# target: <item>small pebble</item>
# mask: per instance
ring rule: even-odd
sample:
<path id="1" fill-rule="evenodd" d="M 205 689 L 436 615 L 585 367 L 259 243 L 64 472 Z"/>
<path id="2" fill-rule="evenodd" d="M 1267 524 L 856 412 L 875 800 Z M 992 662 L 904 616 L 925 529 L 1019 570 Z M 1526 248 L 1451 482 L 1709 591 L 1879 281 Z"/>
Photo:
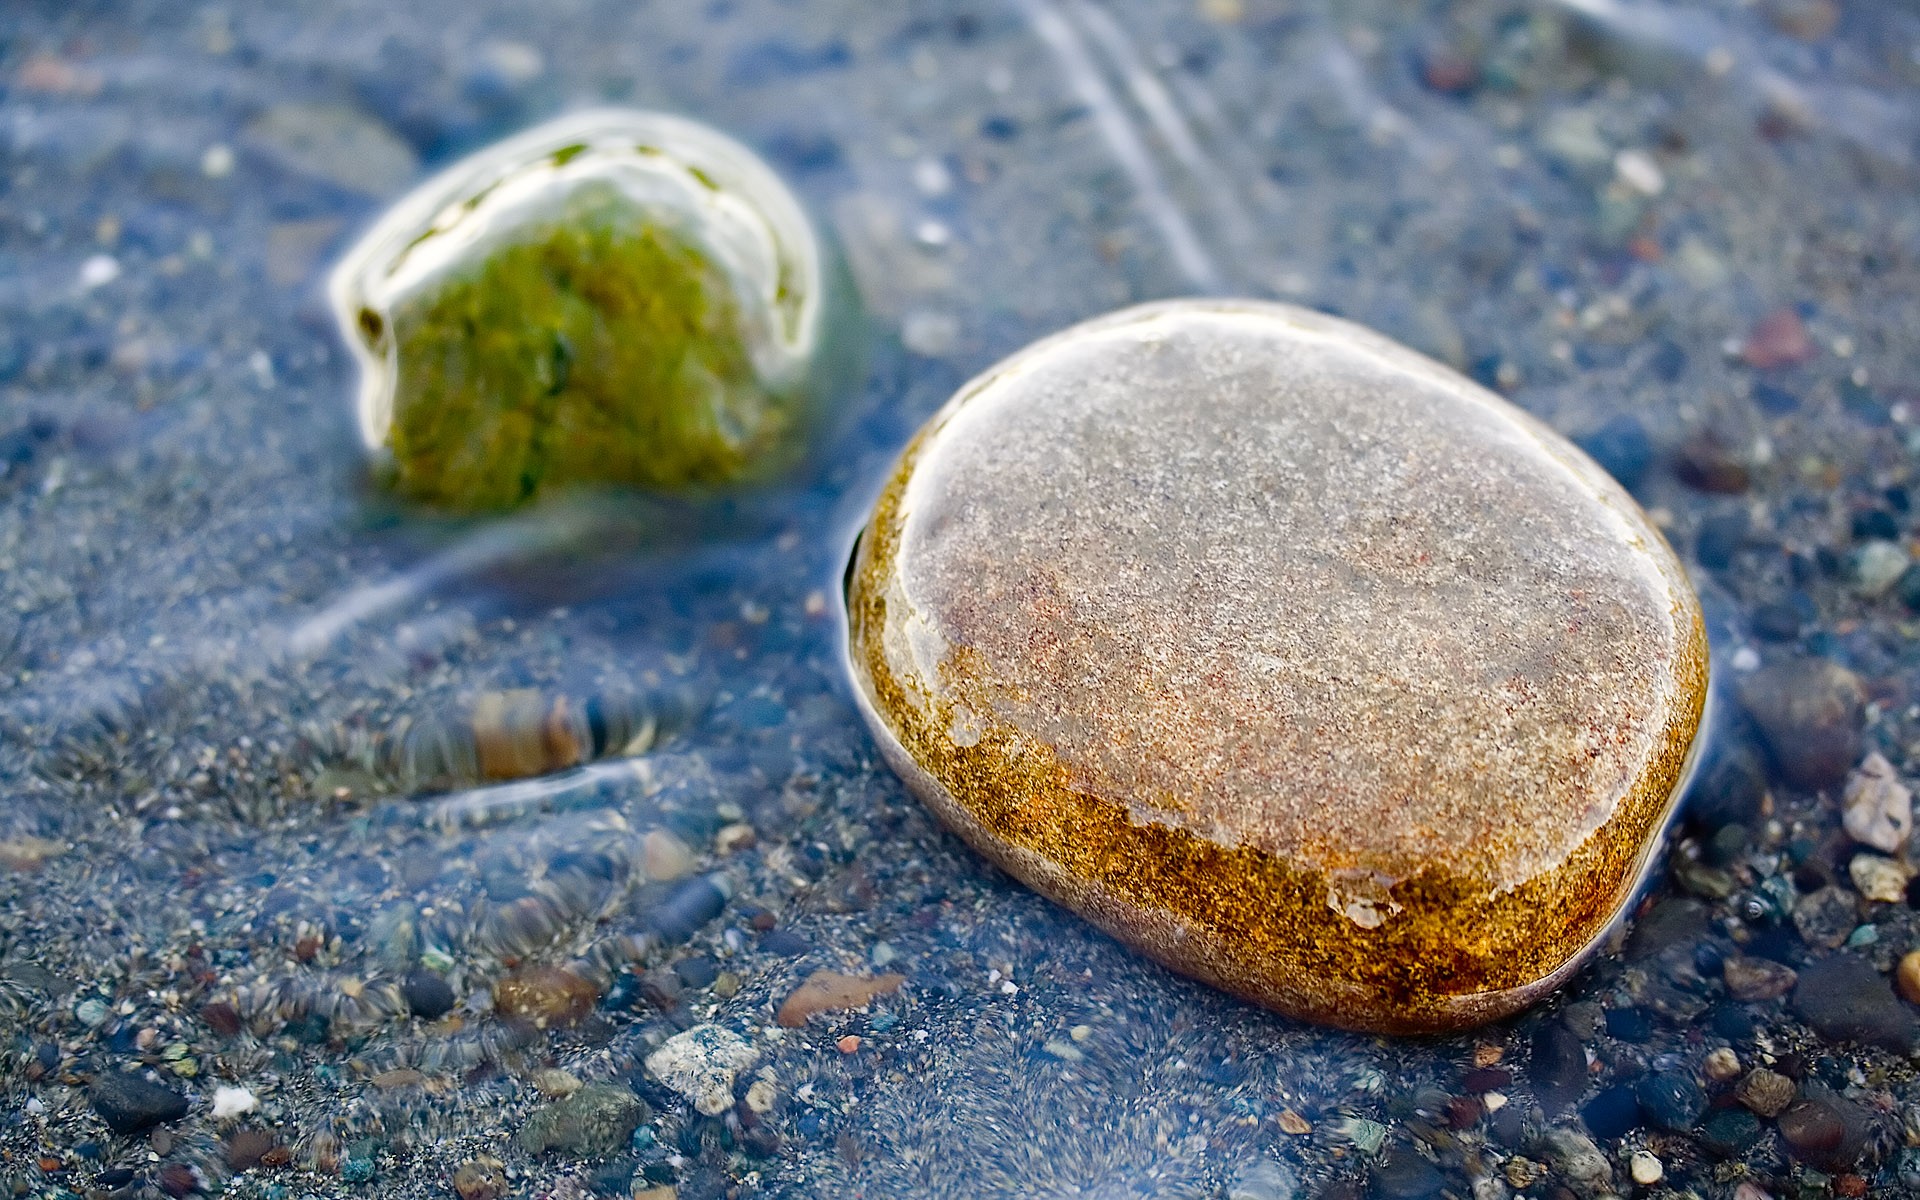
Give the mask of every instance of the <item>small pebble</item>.
<path id="1" fill-rule="evenodd" d="M 427 1020 L 437 1019 L 453 1009 L 456 998 L 450 985 L 438 974 L 423 968 L 417 968 L 408 972 L 401 984 L 402 995 L 414 1015 Z"/>
<path id="2" fill-rule="evenodd" d="M 1792 308 L 1781 308 L 1767 314 L 1753 326 L 1741 348 L 1741 357 L 1750 367 L 1765 370 L 1798 365 L 1811 359 L 1818 351 L 1800 316 Z"/>
<path id="3" fill-rule="evenodd" d="M 461 1200 L 502 1200 L 509 1190 L 509 1185 L 498 1163 L 491 1160 L 470 1160 L 460 1165 L 452 1177 L 452 1187 Z"/>
<path id="4" fill-rule="evenodd" d="M 1888 980 L 1867 960 L 1851 953 L 1836 953 L 1803 967 L 1793 993 L 1792 1008 L 1817 1032 L 1832 1041 L 1867 1043 L 1902 1053 L 1911 1050 L 1920 1034 L 1920 1023 L 1895 995 Z"/>
<path id="5" fill-rule="evenodd" d="M 1746 1003 L 1776 999 L 1792 991 L 1798 974 L 1791 968 L 1768 959 L 1732 955 L 1724 961 L 1722 969 L 1723 977 L 1729 992 L 1736 999 Z"/>
<path id="6" fill-rule="evenodd" d="M 162 1123 L 178 1119 L 186 1114 L 188 1107 L 186 1097 L 169 1087 L 135 1075 L 110 1071 L 96 1076 L 87 1086 L 88 1100 L 110 1129 L 121 1135 L 137 1134 Z"/>
<path id="7" fill-rule="evenodd" d="M 569 1027 L 591 1012 L 599 997 L 599 991 L 590 982 L 561 967 L 536 965 L 519 969 L 497 982 L 493 989 L 494 1010 L 503 1018 L 519 1021 L 539 1029 Z"/>
<path id="8" fill-rule="evenodd" d="M 552 1150 L 574 1157 L 583 1158 L 616 1153 L 627 1145 L 635 1129 L 651 1115 L 648 1106 L 624 1084 L 597 1083 L 586 1085 L 531 1115 L 515 1141 L 527 1152 L 537 1154 Z"/>
<path id="9" fill-rule="evenodd" d="M 906 977 L 895 972 L 872 977 L 847 975 L 823 969 L 815 971 L 784 1000 L 775 1017 L 781 1027 L 794 1028 L 803 1026 L 812 1015 L 863 1007 L 877 998 L 898 992 Z"/>
<path id="10" fill-rule="evenodd" d="M 1738 1054 L 1729 1047 L 1719 1047 L 1710 1052 L 1703 1062 L 1703 1072 L 1710 1081 L 1722 1083 L 1732 1080 L 1741 1074 L 1742 1068 Z"/>
<path id="11" fill-rule="evenodd" d="M 1644 1077 L 1635 1087 L 1635 1095 L 1648 1122 L 1654 1127 L 1672 1132 L 1683 1133 L 1695 1127 L 1706 1107 L 1707 1097 L 1691 1074 L 1683 1071 L 1662 1071 Z"/>
<path id="12" fill-rule="evenodd" d="M 1920 950 L 1912 950 L 1903 955 L 1896 966 L 1895 976 L 1896 986 L 1902 997 L 1912 1004 L 1920 1005 Z"/>
<path id="13" fill-rule="evenodd" d="M 212 1116 L 216 1119 L 230 1119 L 256 1110 L 260 1104 L 254 1093 L 245 1087 L 220 1086 L 215 1089 L 212 1107 Z"/>
<path id="14" fill-rule="evenodd" d="M 1865 704 L 1864 690 L 1857 676 L 1840 665 L 1823 658 L 1792 658 L 1765 666 L 1738 681 L 1737 693 L 1742 705 L 1754 719 L 1777 770 L 1789 782 L 1807 789 L 1828 788 L 1841 782 L 1860 757 L 1860 736 Z"/>
<path id="15" fill-rule="evenodd" d="M 1829 949 L 1840 947 L 1858 924 L 1858 908 L 1854 896 L 1849 892 L 1836 886 L 1826 886 L 1801 897 L 1794 907 L 1792 917 L 1795 928 L 1809 945 Z"/>
<path id="16" fill-rule="evenodd" d="M 1857 890 L 1868 900 L 1885 903 L 1899 903 L 1904 900 L 1910 876 L 1908 870 L 1895 860 L 1874 854 L 1858 854 L 1849 862 L 1848 875 Z"/>
<path id="17" fill-rule="evenodd" d="M 760 1055 L 747 1040 L 722 1027 L 709 1023 L 692 1027 L 668 1039 L 646 1059 L 646 1069 L 658 1082 L 690 1099 L 699 1113 L 714 1117 L 733 1105 L 733 1085 L 737 1072 L 755 1061 Z"/>
<path id="18" fill-rule="evenodd" d="M 1736 1099 L 1759 1116 L 1771 1119 L 1776 1117 L 1788 1107 L 1797 1095 L 1797 1084 L 1789 1077 L 1765 1068 L 1757 1068 L 1747 1074 L 1735 1089 Z"/>
<path id="19" fill-rule="evenodd" d="M 1660 1181 L 1664 1174 L 1664 1167 L 1658 1156 L 1644 1150 L 1634 1152 L 1629 1162 L 1629 1170 L 1631 1177 L 1636 1184 L 1643 1186 L 1650 1186 Z"/>
<path id="20" fill-rule="evenodd" d="M 1843 795 L 1843 828 L 1857 842 L 1887 854 L 1897 854 L 1907 842 L 1912 826 L 1912 795 L 1890 762 L 1878 752 L 1868 754 L 1848 777 Z"/>

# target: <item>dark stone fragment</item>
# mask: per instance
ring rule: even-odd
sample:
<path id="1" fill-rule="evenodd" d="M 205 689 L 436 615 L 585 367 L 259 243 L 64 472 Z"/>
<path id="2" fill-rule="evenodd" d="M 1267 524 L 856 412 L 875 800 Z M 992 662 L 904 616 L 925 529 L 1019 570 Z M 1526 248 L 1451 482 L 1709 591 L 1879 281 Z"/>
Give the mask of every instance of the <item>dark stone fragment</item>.
<path id="1" fill-rule="evenodd" d="M 402 983 L 402 994 L 414 1015 L 430 1020 L 443 1016 L 454 1007 L 456 999 L 452 987 L 439 975 L 422 967 L 408 972 Z"/>
<path id="2" fill-rule="evenodd" d="M 202 1190 L 200 1178 L 194 1169 L 188 1164 L 175 1162 L 162 1165 L 156 1174 L 156 1180 L 160 1187 L 167 1195 L 178 1198 L 194 1194 Z"/>
<path id="3" fill-rule="evenodd" d="M 1756 383 L 1753 388 L 1753 397 L 1763 412 L 1770 416 L 1782 416 L 1797 410 L 1800 405 L 1799 397 L 1787 389 L 1768 383 Z"/>
<path id="4" fill-rule="evenodd" d="M 1898 541 L 1903 533 L 1899 523 L 1891 513 L 1881 509 L 1872 509 L 1854 513 L 1850 523 L 1851 538 L 1855 541 L 1879 540 Z"/>
<path id="5" fill-rule="evenodd" d="M 1724 1158 L 1739 1157 L 1759 1141 L 1764 1131 L 1759 1119 L 1752 1113 L 1743 1108 L 1722 1108 L 1709 1115 L 1699 1130 L 1698 1140 L 1713 1153 Z"/>
<path id="6" fill-rule="evenodd" d="M 1462 1088 L 1467 1092 L 1476 1094 L 1499 1090 L 1509 1087 L 1512 1082 L 1512 1073 L 1504 1068 L 1494 1067 L 1475 1069 L 1467 1072 L 1462 1081 Z"/>
<path id="7" fill-rule="evenodd" d="M 1920 874 L 1909 880 L 1905 890 L 1906 902 L 1909 907 L 1920 908 Z"/>
<path id="8" fill-rule="evenodd" d="M 1733 513 L 1712 517 L 1702 522 L 1695 541 L 1695 560 L 1708 569 L 1721 570 L 1731 566 L 1735 556 L 1747 540 L 1749 522 L 1743 513 Z"/>
<path id="9" fill-rule="evenodd" d="M 96 1185 L 103 1188 L 112 1189 L 123 1187 L 133 1182 L 136 1177 L 136 1172 L 128 1168 L 110 1168 L 99 1173 L 95 1178 Z"/>
<path id="10" fill-rule="evenodd" d="M 137 1076 L 119 1072 L 108 1072 L 95 1077 L 88 1086 L 88 1099 L 95 1110 L 115 1133 L 125 1135 L 138 1133 L 164 1122 L 175 1120 L 185 1115 L 189 1107 L 185 1097 L 168 1087 Z"/>
<path id="11" fill-rule="evenodd" d="M 1652 1021 L 1645 1012 L 1634 1008 L 1608 1010 L 1606 1018 L 1607 1032 L 1610 1037 L 1635 1044 L 1645 1043 L 1651 1038 L 1653 1031 Z"/>
<path id="12" fill-rule="evenodd" d="M 813 949 L 807 940 L 789 930 L 774 930 L 761 939 L 759 945 L 762 950 L 778 957 L 797 957 L 808 953 Z"/>
<path id="13" fill-rule="evenodd" d="M 711 985 L 719 974 L 719 968 L 711 958 L 704 956 L 693 956 L 674 964 L 674 969 L 683 983 L 689 988 L 702 989 Z"/>
<path id="14" fill-rule="evenodd" d="M 1594 1137 L 1605 1140 L 1619 1139 L 1642 1122 L 1641 1108 L 1634 1086 L 1627 1084 L 1616 1084 L 1600 1092 L 1581 1109 L 1581 1117 L 1587 1128 Z"/>
<path id="15" fill-rule="evenodd" d="M 1718 1035 L 1732 1041 L 1745 1041 L 1753 1037 L 1757 1025 L 1753 1016 L 1743 1005 L 1725 1004 L 1714 1009 L 1709 1020 L 1710 1028 Z"/>
<path id="16" fill-rule="evenodd" d="M 1894 993 L 1888 981 L 1869 961 L 1851 953 L 1838 953 L 1802 967 L 1791 1001 L 1792 1009 L 1818 1033 L 1831 1041 L 1871 1043 L 1901 1053 L 1910 1051 L 1920 1037 L 1920 1024 Z"/>
<path id="17" fill-rule="evenodd" d="M 1690 439 L 1677 453 L 1674 464 L 1675 473 L 1683 483 L 1696 490 L 1718 494 L 1738 494 L 1746 491 L 1751 483 L 1749 468 L 1726 442 L 1710 435 L 1702 434 Z"/>
<path id="18" fill-rule="evenodd" d="M 1709 831 L 1733 824 L 1753 826 L 1760 816 L 1766 793 L 1764 768 L 1755 754 L 1745 746 L 1735 745 L 1715 755 L 1687 794 L 1686 811 L 1688 819 Z"/>
<path id="19" fill-rule="evenodd" d="M 1725 953 L 1720 947 L 1711 942 L 1703 942 L 1695 947 L 1693 960 L 1697 973 L 1705 979 L 1720 975 L 1724 969 Z"/>
<path id="20" fill-rule="evenodd" d="M 778 1132 L 762 1122 L 744 1131 L 742 1138 L 743 1149 L 752 1156 L 764 1159 L 776 1156 L 781 1149 L 781 1139 Z"/>
<path id="21" fill-rule="evenodd" d="M 729 897 L 728 887 L 723 877 L 697 876 L 680 882 L 646 917 L 647 926 L 669 945 L 684 943 L 703 927 L 721 914 Z"/>
<path id="22" fill-rule="evenodd" d="M 231 1037 L 237 1035 L 241 1028 L 241 1020 L 238 1012 L 232 1004 L 222 1001 L 207 1003 L 201 1010 L 201 1018 L 213 1031 L 223 1037 Z"/>
<path id="23" fill-rule="evenodd" d="M 1010 117 L 1002 115 L 990 115 L 982 120 L 979 125 L 980 134 L 987 139 L 1000 142 L 1011 142 L 1019 136 L 1020 130 L 1019 122 Z"/>
<path id="24" fill-rule="evenodd" d="M 788 130 L 776 134 L 768 139 L 765 147 L 769 157 L 796 175 L 820 173 L 836 169 L 843 164 L 844 157 L 839 143 L 824 132 L 809 130 Z"/>
<path id="25" fill-rule="evenodd" d="M 757 87 L 783 80 L 847 68 L 853 61 L 852 50 L 846 42 L 834 39 L 815 46 L 805 46 L 786 41 L 772 40 L 746 47 L 734 55 L 728 66 L 727 79 L 730 84 L 742 87 Z"/>
<path id="26" fill-rule="evenodd" d="M 1903 603 L 1911 610 L 1920 611 L 1920 564 L 1915 564 L 1908 567 L 1895 583 L 1895 591 Z"/>
<path id="27" fill-rule="evenodd" d="M 229 1167 L 236 1172 L 248 1170 L 259 1165 L 267 1154 L 276 1147 L 276 1140 L 270 1132 L 258 1129 L 240 1129 L 231 1134 L 227 1140 L 226 1155 Z"/>
<path id="28" fill-rule="evenodd" d="M 1541 1102 L 1550 1112 L 1565 1110 L 1584 1090 L 1587 1080 L 1587 1061 L 1581 1040 L 1559 1020 L 1543 1022 L 1533 1036 L 1527 1076 Z"/>
<path id="29" fill-rule="evenodd" d="M 1802 618 L 1797 608 L 1787 602 L 1765 604 L 1755 610 L 1752 619 L 1752 628 L 1755 635 L 1763 640 L 1776 643 L 1792 642 L 1800 636 L 1803 626 Z"/>
<path id="30" fill-rule="evenodd" d="M 1738 698 L 1757 726 L 1777 772 L 1790 783 L 1812 790 L 1840 784 L 1860 757 L 1860 734 L 1865 699 L 1860 680 L 1849 670 L 1827 659 L 1806 657 L 1783 660 L 1764 667 L 1741 680 Z"/>
<path id="31" fill-rule="evenodd" d="M 648 1002 L 661 1011 L 672 1010 L 680 1005 L 684 991 L 684 985 L 680 976 L 674 969 L 661 967 L 648 969 L 640 977 L 641 992 Z"/>
<path id="32" fill-rule="evenodd" d="M 320 1045 L 328 1042 L 330 1035 L 330 1024 L 326 1017 L 318 1013 L 310 1013 L 287 1022 L 286 1032 L 300 1042 L 307 1045 Z"/>
<path id="33" fill-rule="evenodd" d="M 1717 830 L 1706 846 L 1707 858 L 1715 865 L 1725 867 L 1732 866 L 1744 856 L 1751 844 L 1751 833 L 1746 825 L 1739 823 L 1725 825 Z"/>
<path id="34" fill-rule="evenodd" d="M 1527 1119 L 1519 1104 L 1507 1104 L 1491 1114 L 1487 1123 L 1492 1135 L 1492 1140 L 1495 1144 L 1516 1148 L 1520 1146 L 1527 1135 Z"/>
<path id="35" fill-rule="evenodd" d="M 1646 1119 L 1651 1125 L 1672 1132 L 1687 1132 L 1696 1125 L 1707 1104 L 1707 1097 L 1690 1073 L 1679 1071 L 1664 1071 L 1642 1078 L 1633 1090 Z"/>
<path id="36" fill-rule="evenodd" d="M 1670 383 L 1677 381 L 1686 369 L 1688 357 L 1683 347 L 1672 341 L 1663 341 L 1655 351 L 1649 364 L 1657 378 L 1663 382 Z"/>
<path id="37" fill-rule="evenodd" d="M 1692 944 L 1706 935 L 1709 910 L 1705 903 L 1689 897 L 1670 897 L 1660 901 L 1636 923 L 1625 945 L 1625 954 L 1635 960 L 1658 954 L 1674 947 Z"/>
<path id="38" fill-rule="evenodd" d="M 1635 490 L 1644 479 L 1654 457 L 1654 446 L 1641 421 L 1631 414 L 1623 414 L 1613 418 L 1590 434 L 1575 440 L 1577 445 L 1628 490 Z"/>
<path id="39" fill-rule="evenodd" d="M 1375 1193 L 1387 1200 L 1417 1200 L 1436 1195 L 1447 1183 L 1446 1177 L 1427 1160 L 1411 1150 L 1396 1148 L 1387 1152 L 1375 1169 L 1374 1177 Z"/>
<path id="40" fill-rule="evenodd" d="M 1777 1124 L 1782 1137 L 1797 1156 L 1817 1164 L 1829 1163 L 1841 1149 L 1847 1137 L 1847 1124 L 1834 1106 L 1823 1099 L 1803 1099 L 1790 1107 L 1779 1116 Z"/>

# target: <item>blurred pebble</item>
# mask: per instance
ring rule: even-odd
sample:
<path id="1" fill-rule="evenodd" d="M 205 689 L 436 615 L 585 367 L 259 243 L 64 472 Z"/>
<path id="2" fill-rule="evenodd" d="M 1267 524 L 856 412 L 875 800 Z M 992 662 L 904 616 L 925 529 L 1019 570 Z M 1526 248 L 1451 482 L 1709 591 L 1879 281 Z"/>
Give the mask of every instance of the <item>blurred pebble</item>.
<path id="1" fill-rule="evenodd" d="M 1825 658 L 1803 657 L 1783 660 L 1763 667 L 1738 681 L 1738 699 L 1757 724 L 1775 767 L 1788 782 L 1811 789 L 1838 785 L 1858 759 L 1865 698 L 1860 679 L 1844 667 Z"/>
<path id="2" fill-rule="evenodd" d="M 1862 853 L 1854 856 L 1849 864 L 1848 874 L 1855 888 L 1868 900 L 1886 903 L 1900 903 L 1904 898 L 1909 876 L 1908 870 L 1895 860 L 1878 855 Z"/>
<path id="3" fill-rule="evenodd" d="M 1537 1095 L 1550 1112 L 1565 1108 L 1584 1091 L 1587 1080 L 1587 1058 L 1580 1039 L 1560 1021 L 1549 1021 L 1542 1024 L 1532 1039 L 1528 1076 Z"/>
<path id="4" fill-rule="evenodd" d="M 1888 854 L 1899 853 L 1910 835 L 1912 823 L 1911 791 L 1902 784 L 1893 765 L 1877 751 L 1866 756 L 1848 778 L 1843 796 L 1843 828 L 1854 840 Z"/>
<path id="5" fill-rule="evenodd" d="M 1895 977 L 1896 986 L 1900 994 L 1911 1003 L 1920 1005 L 1920 950 L 1913 950 L 1903 955 L 1896 966 Z"/>
<path id="6" fill-rule="evenodd" d="M 1748 366 L 1764 370 L 1796 365 L 1806 362 L 1816 354 L 1816 348 L 1798 313 L 1790 308 L 1781 308 L 1762 317 L 1752 328 L 1741 347 L 1741 358 Z"/>
<path id="7" fill-rule="evenodd" d="M 555 966 L 533 965 L 513 972 L 496 983 L 493 989 L 494 1010 L 504 1018 L 529 1024 L 538 1029 L 567 1027 L 576 1023 L 592 1011 L 600 993 L 593 984 L 570 971 Z"/>
<path id="8" fill-rule="evenodd" d="M 412 1013 L 422 1019 L 433 1020 L 443 1016 L 455 1006 L 456 998 L 450 985 L 437 973 L 417 967 L 405 976 L 401 985 L 401 993 Z"/>
<path id="9" fill-rule="evenodd" d="M 187 1100 L 182 1094 L 163 1084 L 156 1083 L 139 1076 L 116 1071 L 107 1071 L 95 1076 L 87 1088 L 88 1101 L 111 1130 L 120 1135 L 137 1134 L 162 1123 L 178 1119 L 188 1112 Z"/>
<path id="10" fill-rule="evenodd" d="M 484 1160 L 468 1160 L 453 1173 L 452 1186 L 460 1200 L 501 1200 L 509 1190 L 508 1183 L 497 1162 Z"/>
<path id="11" fill-rule="evenodd" d="M 726 1111 L 732 1104 L 735 1074 L 760 1056 L 750 1043 L 728 1029 L 709 1023 L 695 1026 L 671 1037 L 645 1059 L 646 1070 L 658 1082 L 689 1099 L 700 1114 L 714 1116 Z"/>
<path id="12" fill-rule="evenodd" d="M 625 1085 L 598 1083 L 585 1086 L 531 1115 L 516 1140 L 521 1148 L 536 1154 L 551 1151 L 582 1158 L 613 1154 L 625 1148 L 635 1129 L 651 1115 L 647 1105 Z"/>
<path id="13" fill-rule="evenodd" d="M 1765 1068 L 1757 1068 L 1747 1074 L 1736 1088 L 1735 1094 L 1740 1103 L 1760 1116 L 1770 1119 L 1775 1118 L 1792 1103 L 1797 1094 L 1797 1086 L 1791 1078 Z"/>
<path id="14" fill-rule="evenodd" d="M 1633 1153 L 1629 1161 L 1629 1173 L 1635 1183 L 1642 1186 L 1651 1186 L 1657 1183 L 1663 1178 L 1664 1168 L 1660 1159 L 1649 1151 L 1641 1150 Z"/>
<path id="15" fill-rule="evenodd" d="M 1227 1186 L 1226 1200 L 1296 1200 L 1301 1190 L 1299 1178 L 1291 1166 L 1266 1155 L 1260 1155 L 1236 1169 Z"/>
<path id="16" fill-rule="evenodd" d="M 1707 1079 L 1716 1083 L 1723 1083 L 1732 1080 L 1740 1075 L 1742 1068 L 1738 1054 L 1731 1047 L 1719 1047 L 1710 1052 L 1704 1060 L 1702 1070 Z"/>
<path id="17" fill-rule="evenodd" d="M 1768 959 L 1736 956 L 1727 958 L 1723 964 L 1722 973 L 1729 992 L 1735 999 L 1746 1002 L 1771 1000 L 1786 995 L 1794 987 L 1798 974 L 1791 968 Z"/>
<path id="18" fill-rule="evenodd" d="M 1590 1195 L 1609 1190 L 1613 1181 L 1613 1169 L 1607 1158 L 1591 1139 L 1572 1130 L 1555 1128 L 1544 1131 L 1542 1143 L 1547 1159 L 1577 1192 Z"/>
<path id="19" fill-rule="evenodd" d="M 776 1015 L 777 1024 L 787 1028 L 801 1027 L 812 1015 L 863 1007 L 875 999 L 898 991 L 906 978 L 899 973 L 888 973 L 873 977 L 853 976 L 823 969 L 815 971 L 784 1000 Z"/>
<path id="20" fill-rule="evenodd" d="M 1875 539 L 1864 542 L 1849 555 L 1850 573 L 1859 593 L 1870 599 L 1878 598 L 1892 589 L 1910 565 L 1910 558 L 1905 548 L 1895 542 Z"/>
<path id="21" fill-rule="evenodd" d="M 1720 436 L 1710 431 L 1701 431 L 1688 439 L 1679 449 L 1674 460 L 1674 470 L 1681 482 L 1698 491 L 1730 495 L 1745 492 L 1751 484 L 1750 468 L 1743 455 Z"/>
<path id="22" fill-rule="evenodd" d="M 1654 446 L 1641 421 L 1632 414 L 1620 414 L 1585 436 L 1575 439 L 1575 443 L 1629 491 L 1636 490 L 1644 480 L 1654 458 Z"/>
<path id="23" fill-rule="evenodd" d="M 1675 1070 L 1659 1072 L 1643 1077 L 1635 1087 L 1635 1095 L 1647 1120 L 1655 1127 L 1677 1133 L 1687 1132 L 1696 1126 L 1707 1105 L 1707 1097 L 1690 1073 Z"/>
<path id="24" fill-rule="evenodd" d="M 334 104 L 282 103 L 271 106 L 247 125 L 245 132 L 248 143 L 287 169 L 322 180 L 345 190 L 378 197 L 395 193 L 413 178 L 419 167 L 413 150 L 384 124 L 358 109 Z"/>
<path id="25" fill-rule="evenodd" d="M 1809 945 L 1829 949 L 1841 946 L 1858 923 L 1857 907 L 1852 894 L 1838 887 L 1828 885 L 1802 897 L 1794 907 L 1792 917 L 1795 928 Z"/>
<path id="26" fill-rule="evenodd" d="M 665 829 L 649 830 L 642 840 L 642 855 L 643 869 L 648 879 L 660 882 L 671 882 L 682 878 L 691 873 L 696 863 L 691 848 L 680 837 Z"/>

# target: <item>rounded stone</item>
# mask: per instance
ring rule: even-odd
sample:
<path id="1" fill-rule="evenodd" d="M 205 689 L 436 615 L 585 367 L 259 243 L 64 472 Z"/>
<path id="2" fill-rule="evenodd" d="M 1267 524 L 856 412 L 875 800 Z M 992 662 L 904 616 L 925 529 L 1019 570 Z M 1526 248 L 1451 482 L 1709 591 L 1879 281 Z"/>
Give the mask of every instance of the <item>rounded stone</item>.
<path id="1" fill-rule="evenodd" d="M 848 338 L 828 335 L 850 297 L 794 194 L 748 149 L 710 128 L 661 113 L 608 109 L 569 114 L 478 152 L 424 183 L 385 214 L 334 269 L 329 292 L 341 333 L 360 364 L 359 417 L 363 437 L 403 497 L 453 509 L 502 508 L 562 487 L 611 483 L 668 491 L 711 489 L 764 477 L 798 457 L 810 410 L 837 377 Z"/>
<path id="2" fill-rule="evenodd" d="M 1648 866 L 1689 765 L 1707 694 L 1707 647 L 1698 603 L 1675 556 L 1631 498 L 1586 456 L 1536 420 L 1436 363 L 1349 322 L 1274 303 L 1193 300 L 1126 309 L 1033 344 L 965 386 L 910 443 L 861 536 L 847 575 L 848 654 L 858 699 L 888 762 L 951 828 L 1018 878 L 1170 967 L 1298 1017 L 1364 1030 L 1415 1032 L 1465 1027 L 1516 1011 L 1562 982 L 1621 914 Z"/>

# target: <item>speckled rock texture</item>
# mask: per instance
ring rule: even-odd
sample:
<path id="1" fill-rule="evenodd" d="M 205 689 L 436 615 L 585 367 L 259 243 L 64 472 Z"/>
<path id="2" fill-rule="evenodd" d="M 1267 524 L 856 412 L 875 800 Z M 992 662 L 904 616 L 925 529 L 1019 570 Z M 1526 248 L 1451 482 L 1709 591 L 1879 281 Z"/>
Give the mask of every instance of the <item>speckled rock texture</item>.
<path id="1" fill-rule="evenodd" d="M 1022 880 L 1169 966 L 1301 1018 L 1361 1029 L 1412 1033 L 1468 1026 L 1516 1011 L 1562 982 L 1627 904 L 1673 806 L 1706 701 L 1707 647 L 1699 607 L 1679 563 L 1632 500 L 1585 456 L 1534 419 L 1440 366 L 1358 326 L 1285 304 L 1188 300 L 1127 309 L 1034 344 L 961 389 L 907 449 L 858 546 L 847 586 L 851 660 L 863 707 L 890 762 L 953 829 Z"/>

